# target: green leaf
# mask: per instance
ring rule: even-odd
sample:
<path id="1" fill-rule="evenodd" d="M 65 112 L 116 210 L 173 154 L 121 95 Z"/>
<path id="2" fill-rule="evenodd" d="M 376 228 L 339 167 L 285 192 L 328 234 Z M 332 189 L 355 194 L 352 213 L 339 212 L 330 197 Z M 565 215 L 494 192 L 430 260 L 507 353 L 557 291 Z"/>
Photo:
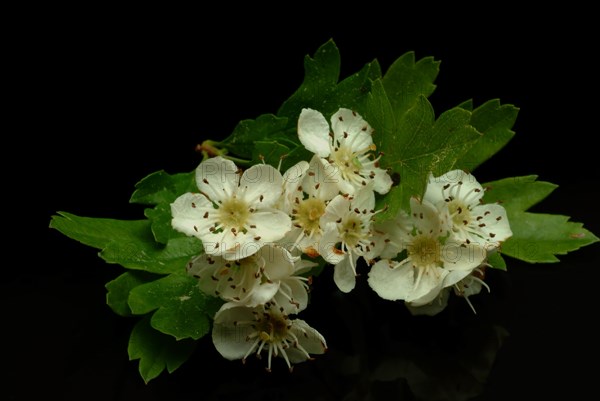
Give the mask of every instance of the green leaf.
<path id="1" fill-rule="evenodd" d="M 163 333 L 172 335 L 177 339 L 188 338 L 197 339 L 207 334 L 210 328 L 210 321 L 223 302 L 216 298 L 203 294 L 200 290 L 196 279 L 185 274 L 181 275 L 172 274 L 159 280 L 136 287 L 131 292 L 129 298 L 129 306 L 134 314 L 145 314 L 155 310 L 151 322 L 152 326 Z"/>
<path id="2" fill-rule="evenodd" d="M 132 289 L 142 284 L 155 280 L 158 276 L 144 272 L 138 271 L 127 271 L 115 279 L 107 283 L 104 287 L 108 290 L 106 300 L 109 307 L 117 314 L 123 316 L 131 316 L 132 314 L 130 307 L 129 309 L 128 300 L 129 294 Z"/>
<path id="3" fill-rule="evenodd" d="M 295 139 L 297 143 L 299 141 L 295 137 L 295 133 L 285 132 L 289 121 L 284 117 L 280 117 L 270 114 L 264 114 L 253 120 L 250 119 L 239 122 L 230 136 L 218 144 L 225 147 L 235 155 L 245 159 L 251 160 L 253 155 L 255 141 L 262 141 L 271 139 L 276 140 L 279 138 L 286 138 Z"/>
<path id="4" fill-rule="evenodd" d="M 106 262 L 119 264 L 127 268 L 161 274 L 176 273 L 184 273 L 186 264 L 194 256 L 199 255 L 202 251 L 202 244 L 196 237 L 183 237 L 170 239 L 166 246 L 156 243 L 153 239 L 147 240 L 138 239 L 131 241 L 115 241 L 108 244 L 99 254 Z"/>
<path id="5" fill-rule="evenodd" d="M 254 149 L 252 158 L 256 163 L 261 162 L 261 156 L 264 161 L 272 166 L 277 167 L 282 157 L 290 153 L 290 148 L 287 146 L 276 141 L 254 141 Z"/>
<path id="6" fill-rule="evenodd" d="M 515 133 L 511 129 L 515 122 L 519 109 L 511 105 L 501 105 L 499 100 L 495 99 L 487 102 L 475 109 L 472 113 L 470 124 L 479 131 L 483 135 L 457 163 L 455 168 L 460 168 L 468 171 L 472 171 L 481 164 L 487 160 L 505 146 L 511 140 Z M 468 106 L 464 104 L 459 107 L 465 108 Z"/>
<path id="7" fill-rule="evenodd" d="M 381 77 L 380 67 L 377 61 L 369 62 L 358 72 L 338 83 L 340 72 L 340 57 L 339 52 L 334 42 L 330 40 L 323 45 L 317 50 L 312 58 L 307 55 L 304 62 L 305 70 L 304 81 L 295 93 L 283 103 L 279 110 L 277 115 L 288 117 L 290 128 L 295 127 L 302 108 L 311 108 L 319 111 L 326 116 L 331 116 L 341 107 L 349 108 L 362 112 L 370 89 L 371 81 Z"/>
<path id="8" fill-rule="evenodd" d="M 484 184 L 482 185 L 487 189 L 484 196 L 483 201 L 487 203 L 499 202 L 509 212 L 514 212 L 525 211 L 544 199 L 559 186 L 548 182 L 536 181 L 537 175 L 524 176 L 507 178 Z"/>
<path id="9" fill-rule="evenodd" d="M 331 90 L 338 82 L 340 71 L 340 57 L 338 49 L 333 40 L 330 40 L 318 48 L 312 58 L 306 54 L 304 61 L 305 76 L 303 82 L 296 92 L 287 100 L 283 103 L 278 112 L 278 116 L 285 116 L 289 118 L 295 122 L 302 108 L 318 103 L 318 99 L 323 98 L 330 94 Z M 322 112 L 318 107 L 312 107 Z"/>
<path id="10" fill-rule="evenodd" d="M 560 261 L 555 255 L 562 255 L 599 240 L 595 235 L 583 228 L 582 223 L 570 222 L 568 216 L 531 213 L 525 211 L 545 198 L 558 186 L 548 182 L 536 181 L 537 175 L 519 177 L 508 178 L 484 184 L 487 189 L 483 199 L 485 203 L 500 202 L 505 207 L 513 236 L 502 244 L 501 251 L 505 255 L 532 263 L 547 263 Z"/>
<path id="11" fill-rule="evenodd" d="M 298 146 L 286 155 L 287 156 L 283 159 L 281 171 L 283 172 L 285 171 L 297 163 L 301 161 L 310 161 L 313 156 L 313 153 L 309 151 L 303 146 Z"/>
<path id="12" fill-rule="evenodd" d="M 136 324 L 131 333 L 128 346 L 128 352 L 130 360 L 134 360 L 139 359 L 139 370 L 140 374 L 146 383 L 157 377 L 166 369 L 170 374 L 181 366 L 193 353 L 196 347 L 196 341 L 188 340 L 177 341 L 170 336 L 165 335 L 153 329 L 150 324 L 149 318 L 143 318 Z"/>
<path id="13" fill-rule="evenodd" d="M 170 239 L 183 237 L 186 235 L 178 231 L 174 230 L 171 223 L 172 217 L 170 204 L 166 203 L 160 203 L 153 208 L 146 209 L 144 212 L 145 216 L 151 221 L 151 231 L 156 241 L 162 244 L 167 244 Z"/>
<path id="14" fill-rule="evenodd" d="M 506 263 L 499 252 L 494 252 L 490 254 L 489 254 L 487 258 L 487 261 L 489 265 L 493 268 L 506 271 L 507 269 Z"/>
<path id="15" fill-rule="evenodd" d="M 367 100 L 367 97 L 371 89 L 372 82 L 381 78 L 381 71 L 378 62 L 375 60 L 366 64 L 360 71 L 349 76 L 337 84 L 333 91 L 331 98 L 327 98 L 323 99 L 314 106 L 320 107 L 319 111 L 324 110 L 325 115 L 331 115 L 338 111 L 339 107 L 343 107 L 355 110 L 361 113 Z"/>
<path id="16" fill-rule="evenodd" d="M 471 112 L 473 111 L 474 104 L 472 99 L 469 99 L 459 104 L 457 107 L 464 109 Z"/>
<path id="17" fill-rule="evenodd" d="M 398 118 L 405 114 L 418 100 L 420 96 L 429 97 L 437 86 L 433 84 L 439 72 L 439 61 L 435 61 L 433 57 L 427 57 L 415 62 L 415 52 L 407 52 L 396 60 L 390 67 L 383 78 L 382 82 L 396 116 Z"/>
<path id="18" fill-rule="evenodd" d="M 562 255 L 598 241 L 597 237 L 589 231 L 583 228 L 582 223 L 570 222 L 568 216 L 522 212 L 514 212 L 509 214 L 510 225 L 514 235 L 503 244 L 501 250 L 503 254 L 531 263 L 550 263 L 560 261 L 555 255 Z"/>
<path id="19" fill-rule="evenodd" d="M 429 171 L 436 175 L 440 175 L 452 169 L 455 164 L 481 135 L 469 124 L 471 113 L 461 108 L 456 108 L 446 111 L 435 121 L 433 108 L 424 96 L 420 96 L 414 106 L 400 118 L 396 122 L 391 132 L 379 138 L 380 144 L 379 148 L 386 149 L 386 153 L 381 159 L 381 166 L 391 169 L 393 173 L 399 174 L 400 180 L 399 184 L 391 189 L 384 201 L 388 206 L 388 210 L 380 215 L 380 219 L 390 218 L 396 215 L 399 209 L 408 210 L 409 201 L 411 196 L 422 196 L 425 188 Z"/>
<path id="20" fill-rule="evenodd" d="M 135 185 L 136 189 L 130 198 L 130 202 L 149 205 L 154 205 L 162 203 L 171 203 L 180 195 L 187 192 L 193 192 L 198 190 L 195 181 L 195 172 L 182 173 L 171 175 L 162 170 L 151 174 L 140 181 Z"/>
<path id="21" fill-rule="evenodd" d="M 396 135 L 397 128 L 396 123 L 395 113 L 381 80 L 380 79 L 372 82 L 372 87 L 367 99 L 366 108 L 364 115 L 365 118 L 374 129 L 374 133 L 375 139 L 381 142 L 386 138 Z"/>
<path id="22" fill-rule="evenodd" d="M 144 241 L 149 242 L 153 242 L 152 236 L 150 230 L 150 222 L 146 220 L 120 220 L 101 218 L 80 217 L 66 212 L 58 212 L 58 215 L 52 216 L 50 227 L 56 229 L 63 234 L 70 238 L 92 247 L 102 249 L 112 242 Z"/>

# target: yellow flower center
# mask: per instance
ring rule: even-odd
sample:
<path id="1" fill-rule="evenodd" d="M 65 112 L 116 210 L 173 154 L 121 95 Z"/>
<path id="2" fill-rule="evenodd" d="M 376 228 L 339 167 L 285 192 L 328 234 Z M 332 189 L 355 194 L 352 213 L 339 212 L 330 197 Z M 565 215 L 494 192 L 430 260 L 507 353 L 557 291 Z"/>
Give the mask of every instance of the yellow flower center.
<path id="1" fill-rule="evenodd" d="M 357 155 L 353 152 L 351 148 L 347 146 L 341 146 L 338 148 L 333 150 L 330 157 L 332 162 L 339 168 L 342 175 L 345 179 L 348 179 L 354 175 L 360 170 L 362 166 Z"/>
<path id="2" fill-rule="evenodd" d="M 428 236 L 420 234 L 416 236 L 408 246 L 408 254 L 415 265 L 419 267 L 427 267 L 433 265 L 441 265 L 440 252 L 440 244 L 438 240 Z"/>
<path id="3" fill-rule="evenodd" d="M 309 198 L 304 200 L 300 201 L 295 218 L 295 223 L 300 225 L 304 230 L 307 235 L 309 235 L 319 229 L 320 225 L 320 218 L 325 212 L 325 203 L 321 199 L 315 198 Z"/>
<path id="4" fill-rule="evenodd" d="M 246 202 L 234 197 L 223 202 L 218 210 L 219 216 L 219 222 L 227 229 L 234 229 L 237 231 L 242 231 L 247 224 L 250 214 L 249 208 Z"/>
<path id="5" fill-rule="evenodd" d="M 351 216 L 345 220 L 342 225 L 340 235 L 343 242 L 349 247 L 356 247 L 365 235 L 362 231 L 362 224 L 359 218 Z"/>
<path id="6" fill-rule="evenodd" d="M 284 315 L 268 312 L 264 314 L 264 317 L 258 323 L 258 327 L 257 327 L 261 340 L 265 342 L 279 342 L 287 337 L 289 328 L 288 319 Z"/>

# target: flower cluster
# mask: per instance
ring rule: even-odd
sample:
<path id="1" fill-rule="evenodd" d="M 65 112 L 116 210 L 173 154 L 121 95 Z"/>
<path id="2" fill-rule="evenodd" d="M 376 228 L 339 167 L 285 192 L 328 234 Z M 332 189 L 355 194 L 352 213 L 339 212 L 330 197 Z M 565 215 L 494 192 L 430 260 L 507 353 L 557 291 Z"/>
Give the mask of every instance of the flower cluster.
<path id="1" fill-rule="evenodd" d="M 487 256 L 511 235 L 504 208 L 496 204 L 482 204 L 483 189 L 471 174 L 456 170 L 435 178 L 431 175 L 423 198 L 411 198 L 410 213 L 402 212 L 392 220 L 376 221 L 375 197 L 386 194 L 392 186 L 390 175 L 378 165 L 382 155 L 376 153 L 372 128 L 358 113 L 342 108 L 333 115 L 330 122 L 317 110 L 303 109 L 298 120 L 298 138 L 306 149 L 314 154 L 310 160 L 300 161 L 285 172 L 263 163 L 241 170 L 232 161 L 219 156 L 202 161 L 195 172 L 199 193 L 186 193 L 171 203 L 172 225 L 176 230 L 201 239 L 204 251 L 188 264 L 188 273 L 197 278 L 202 292 L 221 298 L 226 302 L 215 315 L 212 336 L 215 347 L 227 359 L 245 359 L 252 354 L 268 353 L 267 371 L 271 369 L 272 357 L 282 357 L 291 370 L 292 364 L 310 359 L 311 355 L 326 352 L 326 342 L 322 335 L 296 316 L 309 305 L 310 270 L 320 262 L 332 265 L 334 281 L 342 292 L 350 292 L 356 285 L 357 267 L 361 259 L 369 266 L 368 283 L 381 298 L 392 300 L 403 300 L 412 312 L 433 314 L 442 309 L 451 289 L 465 298 L 481 289 Z"/>
<path id="2" fill-rule="evenodd" d="M 501 243 L 512 235 L 504 208 L 498 204 L 482 204 L 484 189 L 471 174 L 457 169 L 438 177 L 430 175 L 423 199 L 412 198 L 410 202 L 410 215 L 402 212 L 395 219 L 383 223 L 378 231 L 386 244 L 382 257 L 369 271 L 369 284 L 380 297 L 390 300 L 404 300 L 411 311 L 416 314 L 435 314 L 444 308 L 448 299 L 447 293 L 452 287 L 456 294 L 464 297 L 472 308 L 467 296 L 478 293 L 485 284 L 482 280 L 488 255 L 497 251 Z"/>

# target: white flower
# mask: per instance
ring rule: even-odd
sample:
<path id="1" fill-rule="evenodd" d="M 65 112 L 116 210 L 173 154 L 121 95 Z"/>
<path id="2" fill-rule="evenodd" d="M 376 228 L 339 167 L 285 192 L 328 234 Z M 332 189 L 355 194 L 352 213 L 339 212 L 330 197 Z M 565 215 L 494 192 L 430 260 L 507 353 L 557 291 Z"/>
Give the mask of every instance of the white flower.
<path id="1" fill-rule="evenodd" d="M 375 200 L 374 195 L 370 185 L 357 191 L 354 196 L 338 195 L 327 205 L 325 213 L 321 219 L 321 226 L 326 228 L 319 244 L 320 254 L 329 263 L 334 264 L 334 280 L 339 289 L 344 292 L 349 292 L 354 288 L 356 281 L 356 265 L 359 257 L 368 255 L 373 245 L 372 240 L 372 221 L 375 214 Z"/>
<path id="2" fill-rule="evenodd" d="M 434 298 L 431 302 L 419 306 L 415 306 L 409 302 L 405 302 L 405 305 L 409 311 L 413 316 L 417 316 L 422 315 L 432 316 L 436 315 L 444 310 L 447 306 L 451 291 L 449 287 L 442 289 L 436 298 Z"/>
<path id="3" fill-rule="evenodd" d="M 348 194 L 353 194 L 359 188 L 373 181 L 373 190 L 381 194 L 387 193 L 391 187 L 392 181 L 387 172 L 379 167 L 379 157 L 375 157 L 370 153 L 376 149 L 372 139 L 373 128 L 359 115 L 349 109 L 341 108 L 331 117 L 331 129 L 325 118 L 320 112 L 305 108 L 301 113 L 298 122 L 298 131 L 299 139 L 306 149 L 327 160 L 339 170 L 341 178 L 339 185 L 341 192 Z"/>
<path id="4" fill-rule="evenodd" d="M 476 269 L 469 275 L 463 279 L 458 282 L 454 284 L 453 288 L 456 295 L 464 298 L 474 313 L 476 314 L 476 310 L 469 299 L 470 296 L 478 294 L 481 292 L 482 287 L 486 288 L 489 293 L 491 288 L 483 281 L 485 275 L 484 272 L 485 267 L 481 267 Z"/>
<path id="5" fill-rule="evenodd" d="M 318 256 L 318 244 L 321 239 L 323 232 L 320 221 L 330 200 L 340 193 L 337 184 L 339 177 L 337 170 L 332 168 L 327 161 L 315 155 L 309 164 L 305 162 L 300 162 L 288 170 L 284 175 L 285 188 L 284 192 L 285 204 L 292 218 L 293 228 L 282 241 L 286 246 L 290 244 L 312 257 Z"/>
<path id="6" fill-rule="evenodd" d="M 227 260 L 219 256 L 213 256 L 204 254 L 197 257 L 188 264 L 188 274 L 198 278 L 200 289 L 205 293 L 220 297 L 225 300 L 252 307 L 269 302 L 273 303 L 278 307 L 283 307 L 286 313 L 297 313 L 306 308 L 308 302 L 307 279 L 296 275 L 316 264 L 303 262 L 297 257 L 293 257 L 287 250 L 277 245 L 265 245 L 257 253 L 236 261 Z"/>
<path id="7" fill-rule="evenodd" d="M 195 236 L 203 242 L 204 250 L 209 255 L 222 256 L 228 260 L 240 259 L 251 255 L 259 250 L 264 243 L 278 241 L 291 229 L 291 219 L 287 214 L 274 208 L 282 193 L 283 181 L 281 174 L 271 166 L 262 164 L 252 166 L 242 174 L 232 161 L 219 157 L 215 157 L 202 162 L 196 170 L 196 180 L 200 193 L 187 193 L 181 196 L 171 204 L 173 228 L 190 236 Z"/>
<path id="8" fill-rule="evenodd" d="M 446 238 L 448 234 L 444 220 L 444 214 L 440 215 L 438 209 L 426 201 L 420 202 L 412 197 L 410 219 L 414 228 L 406 240 L 406 258 L 399 262 L 383 259 L 378 262 L 370 269 L 368 281 L 373 290 L 382 298 L 390 300 L 404 300 L 415 306 L 425 305 L 435 299 L 443 288 L 453 285 L 468 275 L 478 266 L 482 263 L 486 255 L 485 251 L 480 245 L 458 243 Z M 398 242 L 402 241 L 401 237 Z"/>
<path id="9" fill-rule="evenodd" d="M 412 315 L 426 315 L 433 316 L 441 312 L 447 305 L 451 290 L 456 296 L 463 297 L 475 315 L 476 311 L 468 297 L 475 295 L 481 292 L 482 287 L 485 287 L 489 293 L 491 288 L 483 281 L 485 264 L 475 269 L 472 273 L 460 280 L 450 287 L 443 288 L 437 297 L 429 303 L 415 307 L 412 303 L 404 303 Z"/>
<path id="10" fill-rule="evenodd" d="M 257 306 L 253 308 L 227 303 L 222 306 L 215 316 L 212 334 L 213 342 L 218 352 L 228 360 L 241 359 L 243 363 L 254 352 L 259 358 L 263 351 L 268 352 L 267 371 L 271 371 L 272 357 L 282 357 L 291 371 L 293 364 L 312 359 L 311 354 L 323 354 L 327 349 L 324 337 L 304 321 L 300 319 L 291 319 L 280 310 L 269 304 Z"/>
<path id="11" fill-rule="evenodd" d="M 440 208 L 445 203 L 450 213 L 453 236 L 459 241 L 468 243 L 472 242 L 480 244 L 490 250 L 499 247 L 501 243 L 512 235 L 505 209 L 498 204 L 480 204 L 485 191 L 472 175 L 461 170 L 453 170 L 439 177 L 434 177 L 431 173 L 423 200 L 429 201 Z"/>
<path id="12" fill-rule="evenodd" d="M 373 233 L 372 242 L 374 245 L 369 253 L 364 256 L 373 259 L 380 257 L 386 259 L 394 258 L 400 252 L 405 249 L 406 243 L 409 239 L 413 228 L 406 212 L 400 211 L 396 217 L 382 222 L 378 222 L 373 225 Z"/>

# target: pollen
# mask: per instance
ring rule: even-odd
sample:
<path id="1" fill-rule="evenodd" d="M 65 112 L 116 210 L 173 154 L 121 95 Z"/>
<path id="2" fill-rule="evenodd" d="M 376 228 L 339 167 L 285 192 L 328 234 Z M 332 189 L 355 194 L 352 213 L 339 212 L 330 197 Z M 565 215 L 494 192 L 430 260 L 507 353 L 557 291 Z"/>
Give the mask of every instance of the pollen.
<path id="1" fill-rule="evenodd" d="M 423 268 L 434 265 L 441 265 L 440 245 L 439 241 L 432 237 L 425 235 L 417 235 L 408 247 L 408 252 L 409 256 L 416 266 Z"/>
<path id="2" fill-rule="evenodd" d="M 320 218 L 325 212 L 326 205 L 325 205 L 324 201 L 318 198 L 309 198 L 299 202 L 298 208 L 296 210 L 294 223 L 297 224 L 304 229 L 305 233 L 309 234 L 318 231 L 320 227 Z"/>
<path id="3" fill-rule="evenodd" d="M 231 230 L 243 231 L 248 222 L 250 215 L 250 211 L 246 202 L 237 198 L 231 198 L 223 202 L 223 203 L 218 210 L 218 221 L 225 227 Z"/>

